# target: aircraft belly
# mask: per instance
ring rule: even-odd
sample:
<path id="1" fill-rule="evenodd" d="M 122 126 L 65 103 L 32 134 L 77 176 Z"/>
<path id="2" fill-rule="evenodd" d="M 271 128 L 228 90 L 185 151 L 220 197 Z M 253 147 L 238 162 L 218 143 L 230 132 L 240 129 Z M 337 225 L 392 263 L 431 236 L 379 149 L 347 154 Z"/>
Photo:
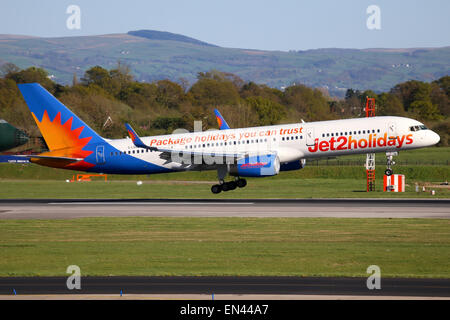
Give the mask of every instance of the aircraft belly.
<path id="1" fill-rule="evenodd" d="M 277 149 L 277 154 L 279 158 L 280 162 L 284 163 L 285 162 L 289 162 L 297 160 L 299 160 L 305 157 L 305 155 L 300 149 L 282 147 Z"/>

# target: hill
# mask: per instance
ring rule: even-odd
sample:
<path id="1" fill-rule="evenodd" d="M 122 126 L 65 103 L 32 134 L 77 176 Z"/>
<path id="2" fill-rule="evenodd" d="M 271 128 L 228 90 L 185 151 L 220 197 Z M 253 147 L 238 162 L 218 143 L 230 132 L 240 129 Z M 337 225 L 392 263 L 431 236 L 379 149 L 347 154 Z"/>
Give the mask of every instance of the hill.
<path id="1" fill-rule="evenodd" d="M 353 88 L 361 90 L 370 89 L 377 91 L 386 91 L 398 83 L 413 79 L 423 81 L 432 81 L 450 73 L 450 47 L 436 48 L 390 49 L 323 49 L 285 52 L 229 48 L 220 47 L 181 35 L 149 30 L 132 31 L 127 34 L 116 34 L 76 37 L 44 38 L 9 35 L 0 35 L 0 63 L 11 62 L 22 68 L 37 66 L 47 69 L 57 82 L 65 84 L 72 82 L 74 72 L 80 79 L 86 70 L 93 66 L 98 65 L 108 69 L 116 65 L 118 60 L 129 65 L 136 79 L 140 81 L 152 81 L 166 79 L 177 81 L 181 78 L 188 80 L 191 84 L 195 81 L 198 73 L 214 69 L 235 74 L 245 80 L 280 88 L 295 83 L 300 83 L 314 87 L 325 87 L 333 95 L 343 96 L 347 88 Z"/>
<path id="2" fill-rule="evenodd" d="M 166 32 L 151 30 L 139 30 L 137 31 L 131 31 L 126 34 L 130 34 L 129 35 L 141 37 L 152 40 L 167 40 L 183 42 L 200 45 L 211 46 L 216 46 L 205 42 L 199 41 L 199 40 L 182 35 Z"/>

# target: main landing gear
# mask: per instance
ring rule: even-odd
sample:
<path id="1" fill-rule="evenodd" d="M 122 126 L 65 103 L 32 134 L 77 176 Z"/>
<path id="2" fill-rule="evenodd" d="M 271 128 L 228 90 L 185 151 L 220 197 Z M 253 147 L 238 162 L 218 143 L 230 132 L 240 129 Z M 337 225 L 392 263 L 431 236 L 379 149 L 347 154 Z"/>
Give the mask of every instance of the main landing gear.
<path id="1" fill-rule="evenodd" d="M 386 152 L 387 162 L 386 164 L 387 168 L 385 171 L 385 175 L 388 176 L 392 175 L 393 174 L 393 170 L 392 170 L 391 166 L 395 165 L 395 162 L 393 161 L 393 157 L 398 155 L 398 152 Z"/>
<path id="2" fill-rule="evenodd" d="M 226 192 L 227 191 L 234 190 L 238 187 L 243 188 L 247 185 L 247 181 L 244 179 L 237 177 L 236 177 L 234 181 L 225 182 L 222 178 L 219 183 L 220 184 L 213 185 L 211 188 L 211 192 L 215 194 L 217 194 L 221 192 L 222 191 Z"/>

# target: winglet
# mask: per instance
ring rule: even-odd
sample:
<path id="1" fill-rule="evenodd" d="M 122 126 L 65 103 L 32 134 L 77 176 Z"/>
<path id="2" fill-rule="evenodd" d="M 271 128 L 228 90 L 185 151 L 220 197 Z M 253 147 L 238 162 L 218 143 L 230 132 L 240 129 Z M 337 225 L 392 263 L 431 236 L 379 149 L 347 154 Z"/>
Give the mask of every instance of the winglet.
<path id="1" fill-rule="evenodd" d="M 217 109 L 214 109 L 215 114 L 219 127 L 220 130 L 223 130 L 230 129 L 230 128 L 227 123 L 223 117 Z"/>
<path id="2" fill-rule="evenodd" d="M 127 123 L 125 123 L 125 126 L 131 139 L 136 147 L 144 148 L 149 149 L 153 149 L 153 148 L 146 145 L 143 142 L 131 126 Z"/>

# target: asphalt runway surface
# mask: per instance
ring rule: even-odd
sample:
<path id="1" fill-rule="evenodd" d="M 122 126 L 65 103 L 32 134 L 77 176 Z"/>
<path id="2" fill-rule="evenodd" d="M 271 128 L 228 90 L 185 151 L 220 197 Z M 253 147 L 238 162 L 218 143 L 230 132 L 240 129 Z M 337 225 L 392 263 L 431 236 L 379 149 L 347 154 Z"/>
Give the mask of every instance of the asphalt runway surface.
<path id="1" fill-rule="evenodd" d="M 0 278 L 0 295 L 52 295 L 77 294 L 84 295 L 113 294 L 117 296 L 121 294 L 159 294 L 165 296 L 198 294 L 207 296 L 218 295 L 264 295 L 268 296 L 287 295 L 367 296 L 372 297 L 388 296 L 393 297 L 397 296 L 410 297 L 450 297 L 450 279 L 403 279 L 381 278 L 381 288 L 369 290 L 366 283 L 368 278 L 339 278 L 317 277 L 81 277 L 81 290 L 69 290 L 66 285 L 67 277 L 13 277 L 9 278 Z"/>
<path id="2" fill-rule="evenodd" d="M 36 200 L 21 199 L 17 200 L 0 200 L 0 219 L 68 219 L 88 217 L 129 217 L 133 216 L 154 217 L 293 217 L 325 217 L 348 218 L 442 218 L 446 219 L 450 218 L 450 200 L 420 199 L 303 199 L 281 200 L 256 199 L 236 200 L 192 199 L 137 199 L 127 200 L 103 199 L 99 200 L 87 199 L 48 199 Z"/>
<path id="3" fill-rule="evenodd" d="M 251 199 L 247 200 L 163 199 L 142 199 L 124 200 L 104 199 L 100 200 L 80 199 L 45 199 L 39 200 L 19 199 L 17 200 L 0 200 L 0 219 L 67 219 L 89 217 L 119 217 L 136 216 L 159 217 L 319 217 L 364 218 L 450 218 L 450 200 L 394 199 L 312 199 L 274 200 Z M 450 297 L 450 279 L 381 279 L 381 290 L 368 290 L 366 284 L 367 278 L 314 278 L 292 277 L 82 277 L 82 290 L 67 290 L 65 277 L 12 277 L 0 279 L 0 294 L 10 298 L 14 292 L 18 295 L 81 295 L 110 294 L 119 295 L 121 290 L 124 294 L 149 295 L 166 295 L 165 298 L 183 298 L 199 295 L 206 297 L 213 294 L 230 295 L 234 299 L 238 297 L 252 297 L 252 295 L 264 295 L 270 299 L 277 299 L 285 295 L 305 297 L 314 295 L 337 297 Z"/>

